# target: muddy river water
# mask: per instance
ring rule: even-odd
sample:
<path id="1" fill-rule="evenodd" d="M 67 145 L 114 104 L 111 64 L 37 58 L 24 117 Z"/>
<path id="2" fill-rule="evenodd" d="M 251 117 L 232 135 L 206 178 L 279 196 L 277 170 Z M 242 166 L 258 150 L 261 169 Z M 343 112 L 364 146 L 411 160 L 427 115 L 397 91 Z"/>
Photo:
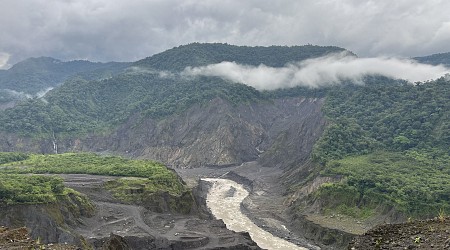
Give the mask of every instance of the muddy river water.
<path id="1" fill-rule="evenodd" d="M 292 249 L 307 249 L 298 246 L 285 240 L 275 236 L 259 227 L 255 224 L 245 215 L 241 211 L 241 202 L 249 195 L 248 191 L 243 188 L 243 186 L 231 180 L 226 179 L 204 178 L 203 180 L 210 182 L 213 184 L 207 196 L 207 205 L 214 216 L 218 219 L 222 219 L 228 228 L 234 231 L 240 232 L 244 231 L 249 233 L 254 241 L 262 248 L 267 249 L 281 249 L 285 250 Z"/>

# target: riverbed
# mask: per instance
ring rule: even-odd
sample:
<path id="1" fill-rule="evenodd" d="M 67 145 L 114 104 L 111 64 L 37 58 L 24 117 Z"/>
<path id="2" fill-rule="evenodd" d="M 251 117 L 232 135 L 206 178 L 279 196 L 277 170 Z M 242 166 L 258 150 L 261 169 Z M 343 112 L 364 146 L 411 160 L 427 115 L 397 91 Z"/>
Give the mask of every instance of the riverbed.
<path id="1" fill-rule="evenodd" d="M 245 231 L 249 233 L 254 241 L 262 248 L 267 249 L 293 249 L 300 250 L 307 249 L 275 236 L 259 227 L 255 224 L 245 215 L 241 211 L 241 203 L 249 194 L 247 190 L 241 185 L 231 180 L 214 178 L 205 178 L 201 180 L 210 182 L 213 184 L 207 196 L 207 205 L 214 216 L 218 219 L 222 219 L 226 225 L 228 229 L 239 232 Z"/>

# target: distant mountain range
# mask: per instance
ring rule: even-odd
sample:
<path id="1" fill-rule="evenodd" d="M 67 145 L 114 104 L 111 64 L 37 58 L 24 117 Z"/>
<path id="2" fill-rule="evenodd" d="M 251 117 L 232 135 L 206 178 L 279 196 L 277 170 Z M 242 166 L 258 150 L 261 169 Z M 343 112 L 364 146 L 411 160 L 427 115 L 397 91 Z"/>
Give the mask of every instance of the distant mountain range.
<path id="1" fill-rule="evenodd" d="M 33 95 L 40 91 L 58 86 L 70 78 L 79 77 L 88 80 L 107 78 L 118 74 L 130 65 L 130 63 L 120 63 L 116 62 L 102 63 L 95 63 L 81 60 L 65 62 L 49 57 L 40 57 L 36 58 L 30 58 L 14 65 L 10 69 L 0 71 L 0 89 L 6 89 Z"/>
<path id="2" fill-rule="evenodd" d="M 446 52 L 448 53 L 440 53 L 427 56 L 412 58 L 415 60 L 421 63 L 435 65 L 443 65 L 449 67 L 450 67 L 450 52 Z"/>

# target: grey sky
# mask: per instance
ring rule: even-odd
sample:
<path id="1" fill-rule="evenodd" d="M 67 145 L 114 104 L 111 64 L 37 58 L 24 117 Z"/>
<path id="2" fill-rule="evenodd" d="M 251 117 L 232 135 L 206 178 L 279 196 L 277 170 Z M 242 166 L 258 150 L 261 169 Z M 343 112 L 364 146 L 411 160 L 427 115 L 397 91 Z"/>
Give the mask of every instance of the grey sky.
<path id="1" fill-rule="evenodd" d="M 224 42 L 240 45 L 301 45 L 305 44 L 334 45 L 343 47 L 365 57 L 386 56 L 410 57 L 450 51 L 450 1 L 445 0 L 293 0 L 39 0 L 0 0 L 0 67 L 5 68 L 16 62 L 32 56 L 49 56 L 64 60 L 79 59 L 87 59 L 93 61 L 134 61 L 176 46 L 193 42 Z"/>

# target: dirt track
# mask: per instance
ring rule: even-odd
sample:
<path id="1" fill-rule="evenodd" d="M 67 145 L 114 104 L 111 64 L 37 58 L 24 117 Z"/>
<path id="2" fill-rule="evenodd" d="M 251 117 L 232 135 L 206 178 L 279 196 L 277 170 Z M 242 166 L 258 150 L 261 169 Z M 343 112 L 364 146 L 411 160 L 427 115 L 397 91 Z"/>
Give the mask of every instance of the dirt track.
<path id="1" fill-rule="evenodd" d="M 81 219 L 81 226 L 76 230 L 87 239 L 99 239 L 108 237 L 113 233 L 124 237 L 128 236 L 147 237 L 156 238 L 157 240 L 171 242 L 182 242 L 191 249 L 193 245 L 197 249 L 208 249 L 218 247 L 227 247 L 245 243 L 245 239 L 240 235 L 226 229 L 224 224 L 220 222 L 200 219 L 196 216 L 192 215 L 179 215 L 155 213 L 139 206 L 121 203 L 102 187 L 103 183 L 116 177 L 78 174 L 71 174 L 67 175 L 59 175 L 65 179 L 65 185 L 87 195 L 92 200 L 96 207 L 96 212 L 93 217 Z"/>

